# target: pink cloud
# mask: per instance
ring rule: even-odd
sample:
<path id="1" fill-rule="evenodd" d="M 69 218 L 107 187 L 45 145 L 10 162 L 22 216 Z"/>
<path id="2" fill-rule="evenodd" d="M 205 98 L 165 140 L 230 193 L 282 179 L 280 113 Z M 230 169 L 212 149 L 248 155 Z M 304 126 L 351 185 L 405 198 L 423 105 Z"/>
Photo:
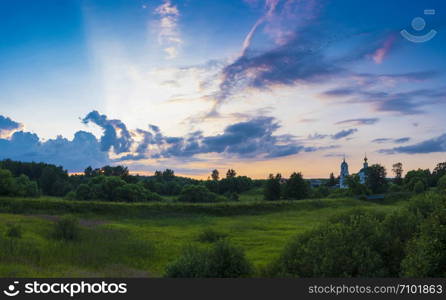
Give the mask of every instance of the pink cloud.
<path id="1" fill-rule="evenodd" d="M 376 64 L 381 64 L 388 53 L 391 49 L 396 39 L 395 35 L 390 35 L 384 42 L 382 46 L 375 51 L 372 56 L 372 58 Z"/>

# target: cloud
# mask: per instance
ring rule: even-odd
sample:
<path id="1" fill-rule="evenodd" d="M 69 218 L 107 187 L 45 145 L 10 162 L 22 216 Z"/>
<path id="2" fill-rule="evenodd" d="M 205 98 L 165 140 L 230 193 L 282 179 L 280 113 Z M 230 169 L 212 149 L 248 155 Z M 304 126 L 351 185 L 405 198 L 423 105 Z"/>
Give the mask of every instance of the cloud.
<path id="1" fill-rule="evenodd" d="M 291 85 L 300 82 L 310 82 L 323 81 L 325 77 L 340 72 L 342 69 L 327 61 L 321 50 L 325 42 L 321 37 L 321 32 L 315 28 L 311 29 L 307 26 L 317 17 L 320 6 L 315 0 L 304 0 L 300 1 L 288 0 L 283 1 L 273 0 L 266 0 L 265 5 L 265 12 L 255 23 L 245 38 L 242 47 L 241 55 L 222 70 L 220 88 L 212 97 L 215 102 L 215 106 L 211 114 L 215 114 L 218 107 L 229 97 L 236 92 L 248 87 L 260 89 L 264 89 L 274 85 Z M 254 34 L 258 33 L 261 25 L 263 29 L 262 33 L 269 39 L 273 41 L 273 45 L 268 49 L 260 51 L 252 49 L 252 41 Z"/>
<path id="2" fill-rule="evenodd" d="M 244 158 L 271 158 L 292 155 L 306 150 L 305 146 L 297 143 L 292 135 L 277 135 L 273 134 L 281 127 L 275 118 L 261 116 L 227 126 L 221 134 L 205 136 L 202 131 L 196 131 L 182 137 L 165 136 L 157 126 L 149 125 L 147 130 L 140 129 L 130 130 L 119 120 L 109 119 L 95 111 L 91 111 L 83 120 L 85 124 L 91 122 L 101 127 L 103 131 L 100 141 L 101 149 L 109 152 L 113 155 L 119 155 L 114 158 L 118 161 L 127 160 L 139 160 L 149 158 L 156 159 L 178 157 L 186 158 L 201 154 L 216 153 L 230 157 L 234 156 Z"/>
<path id="3" fill-rule="evenodd" d="M 427 140 L 421 142 L 413 145 L 397 147 L 390 149 L 382 149 L 377 152 L 387 154 L 403 153 L 410 154 L 416 154 L 442 152 L 446 152 L 446 134 Z"/>
<path id="4" fill-rule="evenodd" d="M 385 57 L 390 51 L 395 42 L 396 38 L 396 34 L 392 34 L 387 37 L 383 43 L 371 56 L 375 63 L 377 64 L 381 64 L 384 60 Z"/>
<path id="5" fill-rule="evenodd" d="M 166 59 L 173 59 L 177 57 L 179 52 L 179 48 L 182 43 L 179 32 L 178 27 L 178 21 L 180 14 L 177 6 L 173 5 L 170 0 L 164 0 L 163 4 L 159 6 L 155 9 L 155 14 L 160 15 L 159 25 L 158 42 L 164 49 L 165 53 L 167 54 Z"/>
<path id="6" fill-rule="evenodd" d="M 312 134 L 308 135 L 307 139 L 312 140 L 319 140 L 324 139 L 330 136 L 326 134 L 313 133 L 315 134 Z"/>
<path id="7" fill-rule="evenodd" d="M 446 90 L 444 89 L 437 90 L 421 89 L 403 92 L 394 92 L 365 90 L 359 86 L 352 86 L 352 87 L 328 90 L 322 94 L 331 98 L 340 98 L 346 103 L 370 103 L 375 111 L 384 112 L 391 112 L 403 115 L 411 115 L 424 113 L 423 107 L 429 105 L 445 103 L 446 97 Z M 414 74 L 409 75 L 413 76 Z"/>
<path id="8" fill-rule="evenodd" d="M 99 143 L 93 134 L 83 131 L 78 131 L 74 136 L 73 140 L 69 140 L 60 136 L 55 139 L 50 139 L 46 141 L 41 141 L 37 135 L 29 132 L 17 131 L 8 139 L 0 139 L 0 159 L 10 159 L 24 161 L 34 161 L 39 162 L 41 161 L 58 165 L 61 165 L 71 171 L 81 171 L 89 165 L 96 167 L 102 166 L 110 162 L 106 152 L 101 151 Z"/>
<path id="9" fill-rule="evenodd" d="M 363 125 L 372 125 L 378 122 L 380 120 L 377 118 L 360 118 L 356 119 L 350 119 L 341 121 L 334 123 L 337 125 L 345 124 L 350 125 L 354 125 L 358 126 Z"/>
<path id="10" fill-rule="evenodd" d="M 356 128 L 352 128 L 352 129 L 343 130 L 331 136 L 332 139 L 336 140 L 344 138 L 353 134 L 358 131 Z"/>
<path id="11" fill-rule="evenodd" d="M 338 140 L 344 138 L 353 134 L 359 130 L 355 128 L 350 128 L 352 129 L 346 129 L 338 132 L 334 134 L 322 134 L 316 133 L 308 135 L 306 140 L 312 141 L 315 140 L 320 140 L 328 138 L 330 138 L 334 140 Z"/>
<path id="12" fill-rule="evenodd" d="M 7 117 L 0 115 L 0 138 L 4 138 L 8 137 L 14 132 L 21 129 L 23 127 L 22 124 L 16 122 Z"/>
<path id="13" fill-rule="evenodd" d="M 113 150 L 115 153 L 120 154 L 124 152 L 129 152 L 132 144 L 132 138 L 130 132 L 127 130 L 126 125 L 119 120 L 108 120 L 106 115 L 101 115 L 96 111 L 92 111 L 81 121 L 85 124 L 91 122 L 99 126 L 103 129 L 103 134 L 100 140 L 101 144 L 101 150 L 106 151 Z"/>
<path id="14" fill-rule="evenodd" d="M 116 119 L 111 119 L 97 111 L 92 111 L 81 120 L 85 124 L 93 123 L 102 129 L 102 136 L 98 139 L 87 131 L 77 131 L 72 141 L 61 136 L 43 142 L 37 134 L 21 131 L 16 131 L 8 138 L 0 138 L 0 159 L 11 159 L 25 161 L 41 161 L 61 165 L 71 171 L 81 171 L 88 166 L 97 167 L 108 164 L 146 160 L 175 159 L 181 161 L 188 161 L 201 159 L 200 155 L 211 154 L 216 154 L 225 159 L 237 158 L 250 159 L 268 159 L 288 156 L 297 154 L 301 152 L 311 152 L 328 150 L 338 148 L 338 145 L 315 146 L 307 145 L 301 140 L 290 134 L 276 134 L 281 127 L 279 123 L 274 117 L 258 116 L 226 126 L 221 133 L 213 135 L 206 135 L 201 131 L 195 131 L 183 136 L 165 136 L 159 127 L 149 124 L 146 129 L 128 129 L 125 123 Z M 356 129 L 342 131 L 334 135 L 329 135 L 334 139 L 339 139 L 354 133 Z"/>
<path id="15" fill-rule="evenodd" d="M 410 139 L 409 137 L 402 137 L 404 138 L 399 138 L 395 139 L 391 138 L 380 138 L 372 140 L 372 143 L 376 143 L 380 144 L 385 143 L 393 143 L 400 144 L 405 143 L 411 140 Z"/>

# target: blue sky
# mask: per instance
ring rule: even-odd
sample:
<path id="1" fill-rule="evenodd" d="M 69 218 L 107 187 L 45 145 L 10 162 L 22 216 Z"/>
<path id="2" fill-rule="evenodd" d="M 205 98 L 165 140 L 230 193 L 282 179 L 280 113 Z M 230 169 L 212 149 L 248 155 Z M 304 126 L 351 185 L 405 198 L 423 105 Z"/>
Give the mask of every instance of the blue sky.
<path id="1" fill-rule="evenodd" d="M 338 170 L 341 157 L 346 154 L 353 172 L 359 167 L 366 151 L 371 163 L 383 163 L 389 170 L 393 162 L 402 161 L 406 169 L 433 168 L 436 162 L 443 161 L 446 150 L 446 121 L 444 117 L 446 94 L 446 5 L 445 1 L 262 0 L 231 1 L 165 0 L 61 0 L 2 0 L 0 6 L 0 158 L 46 161 L 62 165 L 71 171 L 82 171 L 87 165 L 126 164 L 134 171 L 142 173 L 169 167 L 189 176 L 206 177 L 211 169 L 235 168 L 242 174 L 262 178 L 270 172 L 280 172 L 286 176 L 295 171 L 302 171 L 306 177 L 322 177 Z M 431 30 L 438 32 L 434 38 L 423 43 L 411 43 L 399 33 L 404 29 L 415 35 L 425 35 Z M 423 18 L 427 25 L 421 30 L 411 29 L 411 21 L 417 17 Z M 435 14 L 424 14 L 426 9 L 435 9 Z"/>

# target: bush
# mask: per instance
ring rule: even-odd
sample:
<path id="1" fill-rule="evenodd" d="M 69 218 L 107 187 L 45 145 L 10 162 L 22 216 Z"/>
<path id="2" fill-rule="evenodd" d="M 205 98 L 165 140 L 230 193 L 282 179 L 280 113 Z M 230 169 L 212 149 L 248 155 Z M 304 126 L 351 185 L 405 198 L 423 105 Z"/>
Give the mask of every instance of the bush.
<path id="1" fill-rule="evenodd" d="M 67 193 L 64 198 L 67 200 L 74 200 L 78 199 L 76 197 L 76 193 L 75 191 L 71 191 Z"/>
<path id="2" fill-rule="evenodd" d="M 166 272 L 165 276 L 172 278 L 200 278 L 207 277 L 208 270 L 207 259 L 207 252 L 196 247 L 188 246 L 183 251 L 179 258 L 175 261 L 166 267 Z"/>
<path id="3" fill-rule="evenodd" d="M 443 209 L 438 211 L 433 215 L 424 221 L 421 227 L 419 235 L 407 244 L 407 255 L 402 263 L 402 272 L 403 276 L 414 277 L 446 277 L 446 213 L 443 206 Z"/>
<path id="4" fill-rule="evenodd" d="M 247 260 L 242 250 L 232 246 L 226 241 L 220 241 L 215 243 L 211 249 L 200 250 L 200 249 L 193 247 L 187 247 L 178 260 L 171 264 L 166 269 L 166 277 L 187 278 L 231 278 L 246 277 L 252 274 L 252 266 Z"/>
<path id="5" fill-rule="evenodd" d="M 227 192 L 226 191 L 225 196 L 229 201 L 239 201 L 239 195 L 235 192 Z"/>
<path id="6" fill-rule="evenodd" d="M 22 230 L 20 226 L 18 224 L 14 224 L 10 223 L 8 224 L 7 225 L 7 229 L 5 235 L 7 238 L 11 238 L 16 239 L 21 238 L 22 234 Z"/>
<path id="7" fill-rule="evenodd" d="M 388 242 L 379 225 L 384 215 L 361 210 L 355 210 L 349 213 L 334 218 L 328 223 L 296 237 L 285 249 L 278 262 L 280 268 L 275 268 L 288 276 L 297 277 L 366 277 L 387 276 L 388 272 L 385 259 L 381 255 L 382 250 Z"/>
<path id="8" fill-rule="evenodd" d="M 215 231 L 215 230 L 208 228 L 207 228 L 200 233 L 197 238 L 198 241 L 203 242 L 213 243 L 223 239 L 227 237 L 227 234 Z"/>
<path id="9" fill-rule="evenodd" d="M 75 217 L 69 216 L 61 218 L 59 221 L 57 221 L 54 228 L 54 232 L 53 234 L 55 239 L 62 240 L 71 241 L 78 240 L 80 236 L 80 228 L 78 220 Z"/>
<path id="10" fill-rule="evenodd" d="M 439 210 L 442 204 L 442 199 L 438 194 L 432 193 L 425 193 L 427 194 L 418 195 L 411 198 L 409 202 L 407 207 L 409 211 L 415 215 L 419 216 L 422 218 L 427 218 L 436 211 Z"/>
<path id="11" fill-rule="evenodd" d="M 208 257 L 208 272 L 207 277 L 216 278 L 231 278 L 246 277 L 252 274 L 253 269 L 251 265 L 245 256 L 243 251 L 239 248 L 235 247 L 231 245 L 226 241 L 218 241 L 215 245 L 210 251 Z"/>
<path id="12" fill-rule="evenodd" d="M 179 201 L 186 202 L 213 202 L 217 199 L 217 195 L 209 191 L 205 186 L 201 185 L 186 185 L 182 190 L 182 191 L 178 199 Z"/>

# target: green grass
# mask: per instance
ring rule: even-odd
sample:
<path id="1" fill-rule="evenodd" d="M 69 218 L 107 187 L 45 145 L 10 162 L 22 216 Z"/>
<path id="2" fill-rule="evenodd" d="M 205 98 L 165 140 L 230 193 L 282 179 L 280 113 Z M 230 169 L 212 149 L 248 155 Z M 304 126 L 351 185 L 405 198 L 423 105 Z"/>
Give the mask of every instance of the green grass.
<path id="1" fill-rule="evenodd" d="M 268 202 L 252 200 L 254 194 L 245 194 L 243 200 L 234 203 L 198 204 L 172 203 L 142 203 L 138 204 L 70 201 L 53 198 L 27 199 L 0 198 L 0 269 L 0 277 L 12 276 L 17 277 L 54 277 L 65 276 L 70 277 L 104 276 L 115 277 L 124 276 L 153 277 L 162 276 L 166 265 L 174 260 L 186 245 L 192 244 L 207 248 L 210 244 L 201 242 L 197 237 L 206 229 L 211 229 L 223 234 L 234 244 L 242 248 L 251 262 L 258 268 L 269 263 L 279 255 L 285 245 L 292 236 L 312 228 L 336 214 L 358 207 L 389 212 L 404 205 L 404 201 L 387 204 L 371 203 L 348 198 L 334 199 Z M 80 241 L 71 242 L 54 240 L 51 235 L 56 217 L 67 214 L 74 214 L 81 219 L 82 232 Z M 22 229 L 22 238 L 16 240 L 6 239 L 5 234 L 8 223 L 17 223 Z"/>

